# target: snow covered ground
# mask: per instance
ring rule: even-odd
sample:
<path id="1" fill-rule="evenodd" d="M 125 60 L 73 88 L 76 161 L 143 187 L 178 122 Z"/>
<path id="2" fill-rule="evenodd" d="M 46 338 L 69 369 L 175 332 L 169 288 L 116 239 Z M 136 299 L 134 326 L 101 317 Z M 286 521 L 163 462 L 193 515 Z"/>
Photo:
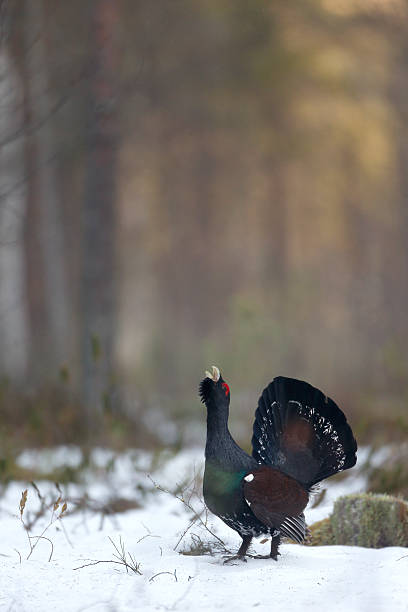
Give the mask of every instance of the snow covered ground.
<path id="1" fill-rule="evenodd" d="M 53 551 L 50 562 L 51 543 L 41 539 L 29 559 L 30 545 L 20 520 L 19 503 L 25 483 L 10 483 L 0 498 L 1 537 L 0 542 L 0 609 L 14 612 L 56 610 L 70 611 L 191 610 L 278 610 L 383 611 L 408 611 L 408 549 L 394 548 L 376 550 L 353 547 L 310 547 L 288 544 L 282 546 L 279 561 L 249 559 L 247 563 L 223 565 L 222 555 L 184 556 L 177 551 L 190 548 L 192 540 L 215 541 L 209 532 L 198 524 L 193 525 L 175 548 L 192 517 L 183 503 L 172 495 L 155 490 L 147 474 L 166 489 L 175 490 L 180 483 L 191 480 L 194 473 L 200 473 L 203 461 L 202 451 L 186 451 L 174 457 L 156 457 L 132 451 L 118 456 L 100 449 L 93 454 L 94 469 L 87 472 L 83 483 L 62 488 L 63 498 L 54 516 L 58 516 L 65 498 L 69 501 L 66 515 L 52 524 L 43 535 L 52 541 Z M 364 489 L 365 482 L 356 468 L 347 479 L 329 485 L 322 503 L 306 512 L 309 524 L 330 514 L 334 498 L 342 494 Z M 21 466 L 42 465 L 45 469 L 68 462 L 73 468 L 82 460 L 78 449 L 63 448 L 51 453 L 26 452 L 20 458 Z M 141 507 L 123 513 L 103 516 L 95 510 L 100 502 L 119 497 L 138 501 Z M 239 537 L 213 516 L 207 525 L 234 552 L 239 546 Z M 103 561 L 115 561 L 115 550 L 110 537 L 117 546 L 122 538 L 126 551 L 132 554 L 141 574 L 126 571 L 123 565 Z M 27 522 L 33 520 L 40 503 L 36 491 L 28 485 L 28 496 L 23 518 Z M 58 498 L 55 484 L 38 481 L 40 493 L 49 500 Z M 31 529 L 32 536 L 39 536 L 50 521 L 52 513 L 51 508 Z M 83 509 L 70 514 L 85 493 L 93 510 Z M 269 545 L 256 542 L 254 552 L 265 554 Z M 200 508 L 198 499 L 179 492 L 185 500 Z M 97 560 L 104 562 L 74 569 Z"/>

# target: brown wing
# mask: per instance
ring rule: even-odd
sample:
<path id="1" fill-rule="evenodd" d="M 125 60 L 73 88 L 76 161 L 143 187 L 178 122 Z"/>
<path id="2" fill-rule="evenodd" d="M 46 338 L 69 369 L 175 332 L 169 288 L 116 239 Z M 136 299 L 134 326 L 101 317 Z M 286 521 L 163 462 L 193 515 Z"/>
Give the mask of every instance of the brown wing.
<path id="1" fill-rule="evenodd" d="M 268 466 L 262 466 L 252 471 L 244 478 L 243 489 L 245 498 L 252 511 L 262 523 L 270 527 L 280 530 L 282 534 L 299 542 L 304 540 L 306 530 L 303 513 L 308 501 L 308 493 L 296 480 L 277 470 Z"/>

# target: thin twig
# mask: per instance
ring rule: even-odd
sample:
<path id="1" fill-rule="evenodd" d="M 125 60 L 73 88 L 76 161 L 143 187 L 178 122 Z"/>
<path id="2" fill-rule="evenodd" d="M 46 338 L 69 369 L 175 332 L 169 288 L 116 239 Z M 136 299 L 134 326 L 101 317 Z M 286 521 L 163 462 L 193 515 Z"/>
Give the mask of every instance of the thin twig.
<path id="1" fill-rule="evenodd" d="M 121 550 L 119 550 L 118 546 L 110 536 L 108 536 L 108 538 L 113 546 L 117 552 L 119 556 L 119 560 L 123 559 L 125 556 L 124 545 L 120 535 L 119 540 L 119 544 L 121 548 Z"/>
<path id="2" fill-rule="evenodd" d="M 30 549 L 30 554 L 29 552 L 30 556 L 33 550 L 33 546 L 31 543 L 31 541 L 29 533 L 29 529 L 26 525 L 21 514 L 20 519 L 20 520 L 23 526 L 25 532 L 27 536 Z M 28 556 L 27 559 L 29 558 Z"/>
<path id="3" fill-rule="evenodd" d="M 176 551 L 179 545 L 187 533 L 193 526 L 197 521 L 198 520 L 197 517 L 194 517 L 190 524 L 188 526 L 183 532 L 180 537 L 173 549 L 175 551 Z"/>
<path id="4" fill-rule="evenodd" d="M 207 517 L 205 521 L 201 518 L 201 515 L 204 511 L 199 514 L 197 512 L 190 502 L 183 497 L 176 493 L 172 493 L 155 482 L 149 474 L 148 477 L 149 479 L 155 487 L 156 489 L 174 497 L 178 500 L 193 513 L 195 519 L 217 540 L 224 548 L 226 550 L 225 544 L 222 539 L 218 536 L 208 527 L 207 522 Z"/>
<path id="5" fill-rule="evenodd" d="M 17 553 L 19 556 L 19 560 L 20 564 L 22 563 L 22 559 L 21 554 L 18 550 L 14 548 L 14 549 Z"/>
<path id="6" fill-rule="evenodd" d="M 116 560 L 90 560 L 90 562 L 76 568 L 74 568 L 75 570 L 84 568 L 92 565 L 96 565 L 100 563 L 110 563 L 117 564 L 121 565 L 125 567 L 127 574 L 131 570 L 132 572 L 141 575 L 143 574 L 140 570 L 140 563 L 136 562 L 135 558 L 128 552 L 126 552 L 124 543 L 121 536 L 119 538 L 119 543 L 116 543 L 112 538 L 108 536 L 108 537 L 116 552 L 113 555 Z M 128 561 L 127 557 L 129 557 L 130 561 Z"/>
<path id="7" fill-rule="evenodd" d="M 50 538 L 49 538 L 42 535 L 38 536 L 29 536 L 30 540 L 33 539 L 37 539 L 37 540 L 36 544 L 33 545 L 29 554 L 27 557 L 27 561 L 31 555 L 39 539 L 43 539 L 48 541 L 49 542 L 51 546 L 51 550 L 50 555 L 48 561 L 49 563 L 51 560 L 53 555 L 54 547 L 52 542 Z"/>
<path id="8" fill-rule="evenodd" d="M 149 579 L 149 582 L 151 582 L 157 577 L 161 575 L 167 574 L 172 576 L 174 577 L 176 582 L 178 582 L 177 576 L 176 573 L 176 569 L 173 573 L 168 571 L 166 571 L 160 572 L 156 574 Z"/>
<path id="9" fill-rule="evenodd" d="M 28 537 L 30 541 L 30 545 L 31 549 L 27 557 L 26 556 L 27 561 L 31 556 L 34 550 L 38 543 L 39 539 L 46 539 L 51 542 L 52 541 L 48 538 L 44 537 L 44 534 L 52 524 L 52 519 L 47 525 L 39 536 L 32 536 L 28 535 Z M 31 539 L 35 539 L 38 540 L 34 543 L 36 544 L 31 545 Z M 51 560 L 51 556 L 49 560 L 50 561 Z M 52 552 L 51 555 L 52 557 Z"/>
<path id="10" fill-rule="evenodd" d="M 138 540 L 137 541 L 136 543 L 139 543 L 145 539 L 149 537 L 156 538 L 160 538 L 161 536 L 150 534 L 152 533 L 147 533 L 149 534 L 146 534 Z"/>
<path id="11" fill-rule="evenodd" d="M 77 570 L 90 566 L 91 566 L 103 563 L 110 563 L 115 564 L 124 565 L 122 562 L 113 560 L 96 560 L 75 568 L 73 568 L 74 571 Z"/>
<path id="12" fill-rule="evenodd" d="M 138 570 L 140 566 L 140 563 L 137 563 L 135 559 L 131 553 L 128 553 L 129 557 L 131 561 L 132 565 L 129 565 L 130 568 L 136 568 L 134 571 L 140 574 L 142 573 L 138 571 Z"/>
<path id="13" fill-rule="evenodd" d="M 94 560 L 90 562 L 78 567 L 72 569 L 77 570 L 90 566 L 91 566 L 103 563 L 107 563 L 116 564 L 120 565 L 125 566 L 130 569 L 135 573 L 142 575 L 142 572 L 139 570 L 140 564 L 136 564 L 135 567 L 132 566 L 126 563 L 126 564 L 121 561 L 109 560 Z"/>

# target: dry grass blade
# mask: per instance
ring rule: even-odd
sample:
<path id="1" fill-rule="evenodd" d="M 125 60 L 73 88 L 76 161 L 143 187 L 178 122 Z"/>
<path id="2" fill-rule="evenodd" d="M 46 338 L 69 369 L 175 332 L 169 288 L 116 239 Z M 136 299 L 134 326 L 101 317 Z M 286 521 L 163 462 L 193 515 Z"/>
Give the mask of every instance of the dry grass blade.
<path id="1" fill-rule="evenodd" d="M 19 506 L 20 511 L 20 515 L 22 518 L 24 511 L 27 501 L 28 490 L 27 489 L 22 492 L 22 493 Z"/>
<path id="2" fill-rule="evenodd" d="M 60 520 L 67 507 L 66 501 L 64 503 L 59 516 L 55 516 L 55 512 L 59 507 L 62 499 L 60 495 L 56 501 L 52 502 L 51 506 L 47 504 L 38 487 L 33 481 L 31 484 L 36 492 L 37 496 L 40 501 L 40 509 L 35 513 L 34 520 L 27 520 L 25 521 L 23 517 L 27 502 L 28 494 L 28 490 L 27 489 L 22 492 L 21 498 L 19 503 L 20 519 L 22 525 L 27 535 L 30 550 L 26 558 L 28 560 L 31 556 L 37 545 L 40 540 L 45 540 L 50 543 L 51 549 L 48 561 L 50 562 L 52 558 L 54 549 L 53 543 L 50 538 L 49 538 L 44 535 L 49 528 L 54 524 L 56 520 Z M 43 515 L 52 508 L 51 516 L 49 521 L 39 536 L 35 536 L 31 535 L 31 528 Z M 31 540 L 35 540 L 34 544 Z"/>

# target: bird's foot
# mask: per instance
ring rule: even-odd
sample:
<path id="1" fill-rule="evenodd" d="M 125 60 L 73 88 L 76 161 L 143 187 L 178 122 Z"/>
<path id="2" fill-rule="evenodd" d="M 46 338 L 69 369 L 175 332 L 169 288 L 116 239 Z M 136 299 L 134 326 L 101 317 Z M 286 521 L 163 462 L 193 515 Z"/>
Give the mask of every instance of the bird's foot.
<path id="1" fill-rule="evenodd" d="M 254 559 L 263 559 L 263 560 L 272 558 L 273 560 L 277 561 L 280 554 L 279 552 L 275 552 L 267 555 L 247 555 L 250 557 Z"/>
<path id="2" fill-rule="evenodd" d="M 240 561 L 247 562 L 247 560 L 244 555 L 235 555 L 231 556 L 226 556 L 222 557 L 224 558 L 223 564 L 227 564 L 232 563 L 235 561 Z"/>

